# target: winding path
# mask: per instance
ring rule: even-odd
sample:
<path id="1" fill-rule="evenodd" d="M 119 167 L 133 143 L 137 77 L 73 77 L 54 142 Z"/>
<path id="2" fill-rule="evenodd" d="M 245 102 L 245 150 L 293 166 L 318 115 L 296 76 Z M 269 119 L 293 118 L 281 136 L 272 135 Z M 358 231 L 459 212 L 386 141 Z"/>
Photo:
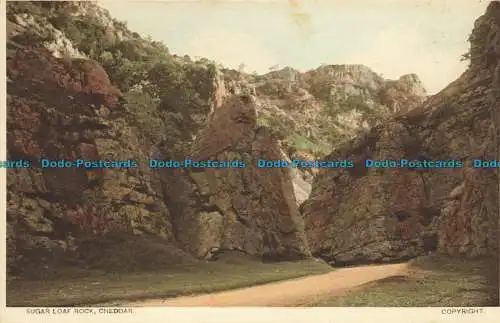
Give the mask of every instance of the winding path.
<path id="1" fill-rule="evenodd" d="M 251 287 L 202 295 L 190 296 L 167 299 L 149 300 L 122 304 L 126 306 L 297 306 L 308 303 L 311 299 L 337 295 L 370 282 L 394 276 L 407 275 L 408 264 L 401 264 L 379 265 L 345 268 L 333 271 L 329 273 Z"/>

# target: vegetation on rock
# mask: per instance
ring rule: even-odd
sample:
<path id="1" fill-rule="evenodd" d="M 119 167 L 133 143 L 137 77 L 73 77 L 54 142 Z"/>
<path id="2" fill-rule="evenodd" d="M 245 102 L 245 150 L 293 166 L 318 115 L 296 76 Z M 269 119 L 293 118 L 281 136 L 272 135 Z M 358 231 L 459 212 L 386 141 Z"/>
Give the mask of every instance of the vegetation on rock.
<path id="1" fill-rule="evenodd" d="M 42 156 L 52 159 L 135 159 L 139 167 L 127 169 L 75 169 L 41 170 L 37 168 L 8 169 L 7 243 L 9 276 L 56 278 L 66 266 L 109 271 L 140 271 L 177 266 L 200 266 L 201 260 L 216 260 L 225 254 L 238 254 L 256 260 L 295 260 L 318 256 L 336 265 L 409 259 L 435 250 L 451 255 L 491 255 L 497 237 L 491 228 L 498 205 L 493 185 L 499 176 L 485 170 L 437 174 L 406 170 L 398 173 L 359 167 L 318 172 L 282 169 L 263 170 L 255 166 L 257 159 L 345 159 L 424 158 L 468 160 L 481 157 L 493 159 L 495 126 L 490 118 L 498 100 L 486 94 L 498 92 L 499 5 L 496 1 L 478 21 L 471 37 L 470 66 L 467 72 L 439 94 L 428 98 L 418 76 L 411 74 L 389 81 L 362 65 L 324 65 L 306 72 L 274 67 L 265 75 L 247 74 L 243 63 L 238 70 L 227 69 L 205 58 L 180 57 L 170 53 L 166 45 L 133 32 L 93 2 L 7 2 L 8 146 L 8 159 L 24 159 L 36 162 Z M 155 169 L 148 167 L 148 159 L 239 159 L 250 165 L 246 168 L 204 169 Z M 460 188 L 461 195 L 446 197 Z M 20 298 L 17 304 L 32 304 Z M 312 198 L 308 199 L 313 179 Z"/>

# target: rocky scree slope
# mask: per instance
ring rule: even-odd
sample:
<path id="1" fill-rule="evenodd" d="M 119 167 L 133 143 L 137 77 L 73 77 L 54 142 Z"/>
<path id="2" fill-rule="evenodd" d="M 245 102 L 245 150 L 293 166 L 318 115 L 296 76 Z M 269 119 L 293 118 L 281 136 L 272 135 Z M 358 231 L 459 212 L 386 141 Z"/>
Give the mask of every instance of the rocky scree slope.
<path id="1" fill-rule="evenodd" d="M 466 72 L 442 91 L 431 97 L 418 107 L 374 128 L 366 134 L 351 141 L 329 155 L 328 159 L 352 159 L 359 163 L 354 169 L 324 170 L 315 178 L 311 195 L 303 206 L 308 241 L 313 254 L 333 264 L 348 264 L 391 261 L 414 257 L 432 251 L 466 257 L 483 256 L 498 258 L 498 212 L 499 208 L 498 171 L 491 169 L 476 169 L 469 167 L 471 159 L 498 160 L 498 120 L 500 82 L 500 2 L 494 1 L 489 6 L 486 13 L 477 20 L 470 38 L 470 66 Z M 462 160 L 467 166 L 462 169 L 368 169 L 364 167 L 364 159 Z"/>

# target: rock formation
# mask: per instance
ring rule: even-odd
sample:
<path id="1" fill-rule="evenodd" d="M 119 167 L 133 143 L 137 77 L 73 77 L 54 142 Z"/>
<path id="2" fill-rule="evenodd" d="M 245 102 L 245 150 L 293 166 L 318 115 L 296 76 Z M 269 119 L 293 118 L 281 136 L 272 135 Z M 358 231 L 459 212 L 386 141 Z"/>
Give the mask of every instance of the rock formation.
<path id="1" fill-rule="evenodd" d="M 498 142 L 493 115 L 499 108 L 498 92 L 500 88 L 498 81 L 500 50 L 500 4 L 495 1 L 490 4 L 486 13 L 478 19 L 471 37 L 471 65 L 460 78 L 416 108 L 374 128 L 364 136 L 355 139 L 329 155 L 327 159 L 350 159 L 356 162 L 356 168 L 322 171 L 315 179 L 310 199 L 303 206 L 308 238 L 312 253 L 334 264 L 341 264 L 401 260 L 434 251 L 455 255 L 475 256 L 482 255 L 496 256 L 498 234 L 498 172 L 493 169 L 482 169 L 470 167 L 472 159 L 498 160 Z M 464 169 L 377 169 L 364 167 L 364 159 L 457 160 L 464 162 Z"/>
<path id="2" fill-rule="evenodd" d="M 119 270 L 148 263 L 153 266 L 217 259 L 221 252 L 236 252 L 271 260 L 298 259 L 314 255 L 335 264 L 400 260 L 434 251 L 471 256 L 493 254 L 497 240 L 498 172 L 484 169 L 424 170 L 375 170 L 362 167 L 325 171 L 279 168 L 258 168 L 258 160 L 315 159 L 339 146 L 327 159 L 353 159 L 359 163 L 366 158 L 455 159 L 467 162 L 475 158 L 498 159 L 498 121 L 499 78 L 499 4 L 495 1 L 477 22 L 471 38 L 471 66 L 460 78 L 438 94 L 429 98 L 415 74 L 403 76 L 398 80 L 386 80 L 363 65 L 326 65 L 304 73 L 288 68 L 259 76 L 218 68 L 211 62 L 170 55 L 166 47 L 132 33 L 90 2 L 42 3 L 9 3 L 8 80 L 8 159 L 30 161 L 33 167 L 8 169 L 7 243 L 9 273 L 32 275 L 43 269 L 66 264 L 94 267 L 116 254 L 124 256 L 107 270 Z M 121 160 L 129 166 L 119 169 L 72 168 L 40 169 L 40 158 L 55 160 Z M 149 160 L 235 161 L 230 167 L 149 168 Z M 96 33 L 77 34 L 65 18 L 95 29 Z M 91 46 L 98 31 L 107 50 Z M 23 38 L 27 29 L 35 30 L 39 36 Z M 44 39 L 46 30 L 57 39 Z M 368 132 L 351 140 L 362 130 Z"/>
<path id="3" fill-rule="evenodd" d="M 32 167 L 8 170 L 7 180 L 8 204 L 7 210 L 8 224 L 8 246 L 16 260 L 13 264 L 20 270 L 30 269 L 37 270 L 36 260 L 47 264 L 65 257 L 79 257 L 86 247 L 83 241 L 90 236 L 96 237 L 115 232 L 127 232 L 139 234 L 151 234 L 165 238 L 166 242 L 172 241 L 173 236 L 170 223 L 170 216 L 161 194 L 161 184 L 147 165 L 148 148 L 140 140 L 136 130 L 126 123 L 117 104 L 118 90 L 110 84 L 107 75 L 99 65 L 91 61 L 68 61 L 56 58 L 43 48 L 26 48 L 18 52 L 8 63 L 8 74 L 12 82 L 8 84 L 8 159 L 13 160 L 22 159 L 32 162 Z M 139 166 L 123 169 L 62 168 L 56 169 L 41 169 L 40 158 L 55 160 L 133 160 L 138 162 Z M 103 103 L 111 109 L 111 115 L 97 115 L 89 104 L 89 97 L 93 92 L 102 94 Z"/>
<path id="4" fill-rule="evenodd" d="M 264 127 L 256 128 L 256 113 L 254 100 L 246 95 L 237 95 L 229 98 L 220 108 L 215 110 L 206 127 L 198 136 L 189 157 L 194 161 L 241 161 L 247 165 L 241 168 L 238 164 L 228 168 L 193 168 L 186 171 L 165 173 L 166 193 L 169 205 L 175 208 L 173 215 L 177 238 L 184 248 L 198 257 L 210 259 L 222 251 L 239 251 L 251 255 L 274 259 L 296 259 L 308 256 L 309 252 L 303 229 L 303 222 L 297 207 L 293 192 L 293 185 L 287 169 L 281 168 L 265 169 L 258 168 L 258 159 L 276 160 L 280 159 L 280 148 L 278 143 Z"/>
<path id="5" fill-rule="evenodd" d="M 381 123 L 392 114 L 410 110 L 422 102 L 426 96 L 426 91 L 417 75 L 413 74 L 401 76 L 399 80 L 387 80 L 364 65 L 324 65 L 312 70 L 302 73 L 288 67 L 259 76 L 249 75 L 232 76 L 231 81 L 237 80 L 240 87 L 249 87 L 254 88 L 258 98 L 257 106 L 258 116 L 261 121 L 266 123 L 287 142 L 300 150 L 308 150 L 318 156 L 318 150 L 330 152 L 331 148 L 356 135 L 359 131 Z M 295 142 L 298 135 L 311 141 L 311 147 L 306 147 Z"/>
<path id="6" fill-rule="evenodd" d="M 194 261 L 192 256 L 209 259 L 228 249 L 271 259 L 295 259 L 309 256 L 301 218 L 293 193 L 293 186 L 287 171 L 257 169 L 257 158 L 280 159 L 280 144 L 264 128 L 257 129 L 254 99 L 229 94 L 216 71 L 186 63 L 170 66 L 180 68 L 196 87 L 192 89 L 200 100 L 178 111 L 158 111 L 157 120 L 146 119 L 146 124 L 136 124 L 127 106 L 120 102 L 122 92 L 111 83 L 105 70 L 94 60 L 68 57 L 62 58 L 45 46 L 31 46 L 19 46 L 12 50 L 8 60 L 8 159 L 13 160 L 23 159 L 32 163 L 32 167 L 8 169 L 8 227 L 9 273 L 32 275 L 68 263 L 86 266 L 98 266 L 124 244 L 130 248 L 119 262 L 125 268 L 144 265 L 146 255 L 156 254 L 150 265 Z M 149 168 L 148 158 L 173 158 L 240 160 L 247 162 L 247 168 L 209 169 L 203 171 Z M 127 168 L 110 169 L 74 168 L 40 169 L 40 158 L 55 160 L 117 160 L 130 162 Z M 159 126 L 158 133 L 184 132 L 159 142 L 143 135 L 155 121 Z M 192 136 L 200 130 L 197 125 L 206 125 L 195 141 L 191 142 Z M 119 270 L 116 263 L 110 263 L 107 270 Z M 140 86 L 128 93 L 141 93 Z M 172 147 L 171 142 L 182 143 L 181 147 Z M 181 117 L 172 125 L 172 116 Z"/>

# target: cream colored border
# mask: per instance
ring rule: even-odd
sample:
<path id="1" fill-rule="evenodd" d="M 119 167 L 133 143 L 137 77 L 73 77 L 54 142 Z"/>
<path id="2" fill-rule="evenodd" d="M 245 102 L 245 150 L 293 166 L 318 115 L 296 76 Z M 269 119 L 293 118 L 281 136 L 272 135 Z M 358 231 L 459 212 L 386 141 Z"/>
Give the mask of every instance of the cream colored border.
<path id="1" fill-rule="evenodd" d="M 413 323 L 468 322 L 495 323 L 500 319 L 500 307 L 492 308 L 475 308 L 478 314 L 442 314 L 442 312 L 456 310 L 461 308 L 228 308 L 224 309 L 212 308 L 133 308 L 133 314 L 54 314 L 27 314 L 27 308 L 6 308 L 5 286 L 6 268 L 6 218 L 5 214 L 6 204 L 6 173 L 5 169 L 0 168 L 0 197 L 1 223 L 0 228 L 1 250 L 0 259 L 2 267 L 0 282 L 1 291 L 0 302 L 0 321 L 7 323 L 42 322 L 55 321 L 63 323 L 90 322 L 118 322 L 122 323 L 137 322 L 179 322 L 188 323 L 192 322 L 215 323 L 248 323 L 267 322 L 271 323 L 282 322 L 293 323 L 297 322 L 331 323 L 344 322 L 348 323 L 357 322 Z M 6 55 L 5 44 L 0 47 L 1 59 L 0 83 L 2 96 L 0 106 L 0 160 L 6 160 Z M 1 11 L 0 24 L 1 34 L 5 40 L 6 29 L 5 0 L 0 0 Z M 384 2 L 391 2 L 396 0 L 380 0 Z M 272 0 L 253 0 L 257 1 L 274 1 Z M 225 0 L 229 1 L 244 1 L 242 0 Z M 453 2 L 464 2 L 459 0 Z"/>
<path id="2" fill-rule="evenodd" d="M 54 321 L 65 323 L 110 322 L 130 323 L 135 322 L 196 323 L 276 323 L 280 322 L 293 323 L 363 323 L 368 322 L 373 323 L 377 322 L 390 323 L 435 323 L 448 322 L 453 323 L 466 322 L 497 323 L 500 316 L 500 308 L 483 308 L 483 314 L 440 314 L 444 310 L 448 310 L 453 308 L 305 308 L 174 308 L 135 308 L 133 314 L 53 314 L 28 315 L 25 308 L 8 308 L 5 317 L 5 323 L 15 323 L 28 322 L 32 323 Z"/>

